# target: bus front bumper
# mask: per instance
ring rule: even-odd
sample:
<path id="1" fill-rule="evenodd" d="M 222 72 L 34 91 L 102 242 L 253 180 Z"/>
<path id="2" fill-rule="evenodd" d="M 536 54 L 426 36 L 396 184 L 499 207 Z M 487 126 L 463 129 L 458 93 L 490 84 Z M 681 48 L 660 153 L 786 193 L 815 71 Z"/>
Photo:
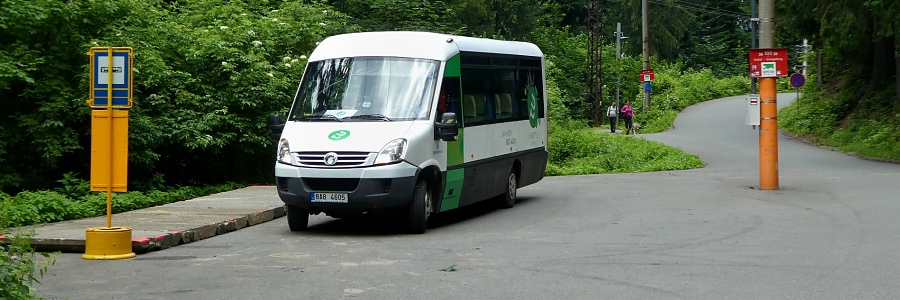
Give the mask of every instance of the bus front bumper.
<path id="1" fill-rule="evenodd" d="M 325 213 L 332 216 L 353 215 L 405 207 L 411 201 L 420 169 L 406 162 L 376 167 L 342 169 L 308 168 L 287 165 L 276 163 L 276 184 L 279 196 L 285 204 L 292 205 L 313 213 Z M 338 200 L 328 199 L 313 199 L 317 195 L 329 197 L 335 194 L 339 194 Z"/>

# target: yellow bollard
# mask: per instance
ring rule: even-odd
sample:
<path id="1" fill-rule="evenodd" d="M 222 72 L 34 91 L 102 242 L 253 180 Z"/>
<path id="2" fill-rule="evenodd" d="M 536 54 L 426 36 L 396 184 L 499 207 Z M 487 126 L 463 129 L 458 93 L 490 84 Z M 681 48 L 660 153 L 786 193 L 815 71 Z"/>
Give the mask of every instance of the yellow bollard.
<path id="1" fill-rule="evenodd" d="M 98 227 L 96 228 L 90 228 L 86 229 L 85 252 L 82 256 L 83 259 L 94 260 L 106 260 L 127 259 L 137 256 L 132 252 L 131 237 L 131 227 Z"/>

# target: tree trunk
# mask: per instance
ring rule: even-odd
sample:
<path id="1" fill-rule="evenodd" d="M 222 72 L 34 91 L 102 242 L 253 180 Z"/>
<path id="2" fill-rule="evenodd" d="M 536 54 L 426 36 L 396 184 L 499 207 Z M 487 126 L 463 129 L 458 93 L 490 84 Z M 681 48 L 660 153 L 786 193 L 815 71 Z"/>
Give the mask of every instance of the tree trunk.
<path id="1" fill-rule="evenodd" d="M 824 49 L 819 48 L 816 52 L 817 67 L 816 68 L 817 73 L 816 76 L 816 90 L 820 92 L 823 88 L 823 83 L 824 79 L 823 74 L 823 55 Z"/>
<path id="2" fill-rule="evenodd" d="M 889 63 L 892 57 L 891 49 L 893 48 L 891 44 L 892 41 L 887 37 L 877 38 L 874 40 L 872 45 L 871 72 L 870 83 L 869 81 L 870 90 L 877 91 L 886 89 L 889 81 L 890 75 Z M 880 27 L 884 26 L 877 17 L 873 17 L 873 34 L 880 31 Z"/>
<path id="3" fill-rule="evenodd" d="M 895 101 L 895 110 L 900 110 L 900 21 L 894 24 L 894 37 L 895 41 L 894 44 L 895 66 Z"/>

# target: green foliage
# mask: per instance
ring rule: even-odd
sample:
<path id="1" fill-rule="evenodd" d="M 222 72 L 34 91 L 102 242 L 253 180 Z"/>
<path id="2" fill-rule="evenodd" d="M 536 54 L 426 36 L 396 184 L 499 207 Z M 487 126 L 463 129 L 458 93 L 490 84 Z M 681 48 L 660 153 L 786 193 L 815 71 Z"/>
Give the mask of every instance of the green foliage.
<path id="1" fill-rule="evenodd" d="M 74 199 L 55 191 L 40 191 L 34 192 L 24 191 L 12 196 L 0 192 L 0 203 L 4 209 L 3 217 L 4 223 L 0 227 L 4 228 L 77 219 L 105 215 L 107 202 L 105 193 L 93 193 Z M 114 193 L 112 199 L 112 205 L 113 213 L 128 211 L 176 202 L 243 187 L 244 185 L 232 183 L 200 187 L 182 187 L 165 191 Z"/>
<path id="2" fill-rule="evenodd" d="M 866 86 L 865 82 L 859 82 L 833 94 L 822 92 L 816 92 L 811 88 L 804 88 L 803 96 L 779 111 L 779 124 L 782 129 L 810 140 L 816 143 L 837 148 L 841 151 L 855 153 L 864 157 L 900 160 L 900 133 L 896 130 L 900 125 L 900 115 L 891 110 L 891 92 L 874 93 L 871 98 L 859 99 L 857 95 L 864 94 Z M 854 110 L 850 107 L 867 108 Z"/>
<path id="3" fill-rule="evenodd" d="M 578 118 L 585 117 L 584 113 L 590 106 L 583 102 L 587 91 L 585 82 L 587 54 L 586 46 L 587 38 L 584 33 L 575 35 L 569 33 L 566 28 L 561 29 L 551 28 L 541 28 L 533 34 L 535 43 L 541 48 L 545 55 L 547 77 L 554 81 L 559 90 L 559 103 L 566 107 L 568 111 L 558 111 L 562 114 Z"/>
<path id="4" fill-rule="evenodd" d="M 559 87 L 554 78 L 548 77 L 546 84 L 547 88 L 548 106 L 548 117 L 555 121 L 566 120 L 571 119 L 570 113 L 567 107 L 567 99 L 563 98 L 562 91 Z"/>
<path id="5" fill-rule="evenodd" d="M 8 206 L 6 200 L 9 196 L 0 192 L 0 242 L 0 299 L 41 299 L 35 295 L 34 283 L 39 283 L 39 278 L 44 276 L 49 266 L 55 263 L 56 254 L 42 253 L 36 254 L 30 246 L 30 237 L 34 234 L 23 229 L 15 230 L 6 226 L 9 222 L 9 214 L 15 212 L 16 208 Z"/>
<path id="6" fill-rule="evenodd" d="M 193 185 L 231 181 L 270 181 L 273 146 L 267 138 L 266 117 L 273 112 L 285 113 L 301 76 L 306 54 L 324 37 L 348 31 L 347 16 L 320 2 L 244 1 L 220 1 L 208 0 L 165 2 L 152 0 L 100 1 L 23 1 L 1 0 L 3 13 L 0 26 L 0 97 L 12 100 L 0 102 L 0 110 L 10 112 L 11 117 L 0 120 L 0 190 L 16 191 L 47 187 L 60 174 L 86 172 L 90 162 L 90 108 L 85 105 L 88 59 L 84 54 L 93 46 L 129 46 L 135 49 L 135 106 L 130 113 L 129 158 L 129 179 L 134 182 L 149 182 L 141 188 L 158 188 L 162 182 Z"/>
<path id="7" fill-rule="evenodd" d="M 705 167 L 704 163 L 695 155 L 688 154 L 678 149 L 647 140 L 619 135 L 605 134 L 598 134 L 581 121 L 550 122 L 550 130 L 549 145 L 551 150 L 546 175 L 551 176 L 593 174 L 643 172 L 670 170 L 679 170 Z"/>
<path id="8" fill-rule="evenodd" d="M 680 111 L 672 110 L 652 110 L 645 112 L 639 112 L 634 116 L 633 122 L 637 123 L 641 133 L 656 133 L 664 131 L 669 128 L 674 121 Z"/>
<path id="9" fill-rule="evenodd" d="M 893 49 L 898 46 L 900 30 L 900 2 L 876 0 L 862 1 L 831 1 L 804 0 L 779 2 L 779 9 L 799 12 L 787 15 L 783 19 L 786 30 L 811 38 L 812 52 L 805 58 L 810 61 L 822 60 L 822 65 L 812 64 L 808 74 L 822 74 L 821 82 L 815 82 L 816 76 L 807 76 L 807 83 L 802 90 L 804 95 L 788 107 L 780 111 L 779 124 L 784 129 L 817 143 L 834 147 L 846 152 L 853 152 L 866 157 L 897 159 L 900 140 L 896 133 L 896 128 L 900 127 L 900 86 L 897 80 L 900 75 Z"/>
<path id="10" fill-rule="evenodd" d="M 409 30 L 414 31 L 426 31 L 450 33 L 461 33 L 461 28 L 451 19 L 444 16 L 454 13 L 449 5 L 441 1 L 404 1 L 382 0 L 339 0 L 331 2 L 335 9 L 345 13 L 350 17 L 348 21 L 355 30 L 374 31 Z"/>
<path id="11" fill-rule="evenodd" d="M 658 63 L 656 70 L 656 80 L 652 83 L 651 108 L 645 112 L 642 108 L 641 94 L 634 95 L 632 102 L 635 106 L 635 122 L 640 124 L 641 133 L 654 133 L 663 131 L 670 127 L 678 113 L 688 106 L 701 102 L 728 96 L 746 94 L 750 83 L 748 77 L 736 76 L 721 78 L 717 77 L 708 69 L 697 71 L 690 69 L 685 69 L 682 64 L 674 64 Z"/>
<path id="12" fill-rule="evenodd" d="M 55 188 L 58 192 L 67 197 L 73 199 L 78 199 L 82 198 L 90 193 L 90 182 L 86 180 L 76 177 L 77 174 L 71 172 L 63 174 L 63 179 L 58 180 L 56 181 L 63 186 Z"/>
<path id="13" fill-rule="evenodd" d="M 13 233 L 4 231 L 0 233 L 0 299 L 42 299 L 35 295 L 35 290 L 32 286 L 36 283 L 40 283 L 39 278 L 44 276 L 49 266 L 55 263 L 55 256 L 48 253 L 35 253 L 29 245 L 29 234 Z"/>

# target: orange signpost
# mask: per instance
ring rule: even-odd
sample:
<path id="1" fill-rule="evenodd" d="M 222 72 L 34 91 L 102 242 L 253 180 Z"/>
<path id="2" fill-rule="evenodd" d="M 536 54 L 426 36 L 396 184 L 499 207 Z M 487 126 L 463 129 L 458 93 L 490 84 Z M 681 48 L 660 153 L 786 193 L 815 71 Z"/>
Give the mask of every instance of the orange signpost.
<path id="1" fill-rule="evenodd" d="M 133 50 L 128 47 L 94 47 L 86 54 L 91 57 L 90 66 L 90 98 L 87 102 L 92 109 L 91 156 L 91 178 L 90 185 L 91 191 L 107 192 L 107 215 L 105 227 L 87 228 L 86 233 L 84 259 L 108 260 L 130 258 L 135 256 L 131 248 L 131 227 L 112 227 L 112 192 L 127 192 L 128 132 L 128 109 L 133 106 L 132 81 Z"/>

